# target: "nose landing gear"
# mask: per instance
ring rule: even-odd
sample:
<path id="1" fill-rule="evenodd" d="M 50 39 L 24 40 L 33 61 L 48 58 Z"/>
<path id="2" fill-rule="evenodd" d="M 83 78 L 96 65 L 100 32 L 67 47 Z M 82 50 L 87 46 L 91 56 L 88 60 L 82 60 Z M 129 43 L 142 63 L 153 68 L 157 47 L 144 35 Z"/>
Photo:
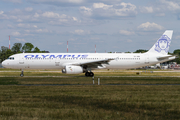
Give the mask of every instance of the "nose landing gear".
<path id="1" fill-rule="evenodd" d="M 23 71 L 22 69 L 20 76 L 23 77 L 24 75 Z"/>

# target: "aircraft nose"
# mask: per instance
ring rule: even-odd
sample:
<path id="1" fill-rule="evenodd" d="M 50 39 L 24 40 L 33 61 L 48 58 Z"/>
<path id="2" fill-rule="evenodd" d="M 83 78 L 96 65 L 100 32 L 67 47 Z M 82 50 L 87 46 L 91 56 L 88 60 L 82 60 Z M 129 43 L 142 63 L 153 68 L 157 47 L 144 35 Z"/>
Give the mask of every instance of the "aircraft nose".
<path id="1" fill-rule="evenodd" d="M 3 61 L 2 64 L 3 67 L 6 67 L 6 61 Z"/>

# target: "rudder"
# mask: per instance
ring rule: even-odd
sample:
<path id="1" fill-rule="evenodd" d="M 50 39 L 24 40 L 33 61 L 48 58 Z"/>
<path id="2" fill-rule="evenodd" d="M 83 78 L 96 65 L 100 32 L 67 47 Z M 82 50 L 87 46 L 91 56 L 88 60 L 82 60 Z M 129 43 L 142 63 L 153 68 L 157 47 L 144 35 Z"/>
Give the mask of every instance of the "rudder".
<path id="1" fill-rule="evenodd" d="M 159 53 L 165 55 L 167 55 L 169 50 L 170 45 L 173 32 L 173 30 L 166 30 L 164 33 L 157 41 L 153 46 L 148 52 L 149 53 Z"/>

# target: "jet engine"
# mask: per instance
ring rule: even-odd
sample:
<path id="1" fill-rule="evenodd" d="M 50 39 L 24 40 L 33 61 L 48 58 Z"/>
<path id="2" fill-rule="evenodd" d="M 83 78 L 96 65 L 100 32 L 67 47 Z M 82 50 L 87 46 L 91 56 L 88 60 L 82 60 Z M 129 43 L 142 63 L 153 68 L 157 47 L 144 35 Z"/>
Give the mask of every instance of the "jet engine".
<path id="1" fill-rule="evenodd" d="M 66 68 L 62 69 L 62 73 L 71 74 L 78 74 L 83 73 L 83 67 L 79 66 L 66 66 L 64 67 Z"/>

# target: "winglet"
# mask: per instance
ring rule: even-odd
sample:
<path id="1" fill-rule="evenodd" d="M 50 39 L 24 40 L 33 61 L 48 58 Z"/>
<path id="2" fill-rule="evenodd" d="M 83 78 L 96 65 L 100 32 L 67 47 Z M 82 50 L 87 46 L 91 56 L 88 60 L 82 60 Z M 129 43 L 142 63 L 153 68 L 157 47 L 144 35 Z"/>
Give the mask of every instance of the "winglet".
<path id="1" fill-rule="evenodd" d="M 149 53 L 159 53 L 165 55 L 167 55 L 169 50 L 170 45 L 173 32 L 173 30 L 166 30 L 164 33 L 157 41 L 153 46 L 148 52 Z"/>

